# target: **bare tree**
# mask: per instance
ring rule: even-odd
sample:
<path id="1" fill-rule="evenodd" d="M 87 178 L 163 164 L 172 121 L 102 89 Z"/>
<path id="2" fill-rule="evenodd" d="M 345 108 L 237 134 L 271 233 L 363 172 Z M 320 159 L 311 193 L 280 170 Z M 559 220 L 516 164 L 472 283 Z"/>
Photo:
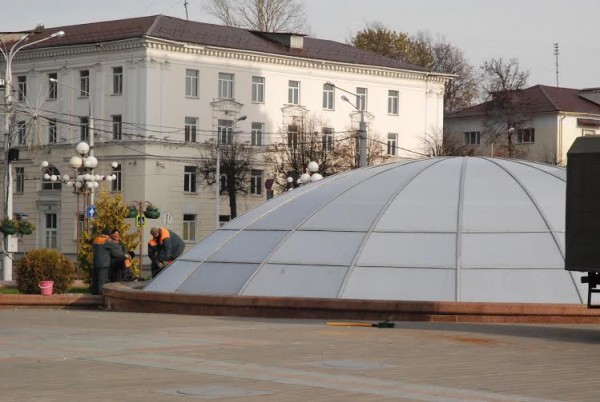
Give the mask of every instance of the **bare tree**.
<path id="1" fill-rule="evenodd" d="M 309 29 L 303 5 L 299 0 L 210 0 L 204 7 L 207 12 L 221 21 L 224 25 L 266 32 L 285 32 L 308 33 Z"/>
<path id="2" fill-rule="evenodd" d="M 472 156 L 475 152 L 474 148 L 469 147 L 463 144 L 458 136 L 451 134 L 444 135 L 440 129 L 424 136 L 424 153 L 428 156 L 432 157 L 441 156 Z"/>
<path id="3" fill-rule="evenodd" d="M 524 91 L 527 84 L 529 72 L 520 70 L 518 60 L 513 58 L 507 62 L 500 58 L 487 61 L 481 66 L 483 94 L 486 100 L 486 116 L 484 124 L 485 132 L 488 136 L 489 141 L 498 148 L 506 148 L 508 158 L 523 157 L 527 149 L 517 150 L 514 146 L 514 136 L 532 120 L 532 102 Z"/>
<path id="4" fill-rule="evenodd" d="M 373 51 L 387 57 L 398 59 L 410 64 L 426 68 L 432 71 L 458 75 L 453 79 L 446 83 L 444 98 L 444 109 L 446 113 L 455 111 L 472 105 L 478 96 L 478 82 L 474 67 L 469 64 L 461 50 L 449 42 L 442 36 L 433 37 L 428 33 L 423 31 L 413 35 L 393 31 L 378 23 L 369 23 L 366 28 L 356 33 L 349 43 L 356 47 Z"/>
<path id="5" fill-rule="evenodd" d="M 434 39 L 426 32 L 421 32 L 416 35 L 414 41 L 426 44 L 430 51 L 432 60 L 430 66 L 431 70 L 451 74 L 455 74 L 457 77 L 447 82 L 444 91 L 444 109 L 445 113 L 450 113 L 473 105 L 478 95 L 478 78 L 474 67 L 468 63 L 464 55 L 463 51 L 447 41 L 444 37 L 439 35 Z"/>
<path id="6" fill-rule="evenodd" d="M 347 169 L 342 164 L 339 157 L 340 144 L 345 138 L 335 138 L 340 133 L 336 134 L 312 116 L 302 116 L 283 129 L 281 135 L 281 141 L 270 144 L 266 149 L 264 157 L 265 162 L 272 165 L 276 183 L 280 190 L 288 187 L 287 177 L 293 177 L 295 187 L 295 181 L 305 170 L 310 161 L 315 161 L 319 163 L 319 173 L 325 177 Z"/>
<path id="7" fill-rule="evenodd" d="M 220 189 L 219 194 L 226 192 L 229 198 L 230 213 L 231 219 L 237 217 L 237 194 L 247 195 L 250 187 L 250 173 L 252 168 L 256 162 L 256 152 L 254 148 L 247 143 L 237 141 L 237 134 L 233 134 L 231 138 L 228 139 L 227 144 L 221 144 L 217 145 L 214 141 L 207 141 L 204 145 L 202 158 L 199 163 L 199 169 L 203 179 L 208 185 L 219 185 Z M 216 167 L 217 153 L 219 154 L 220 166 L 219 178 L 216 177 Z"/>

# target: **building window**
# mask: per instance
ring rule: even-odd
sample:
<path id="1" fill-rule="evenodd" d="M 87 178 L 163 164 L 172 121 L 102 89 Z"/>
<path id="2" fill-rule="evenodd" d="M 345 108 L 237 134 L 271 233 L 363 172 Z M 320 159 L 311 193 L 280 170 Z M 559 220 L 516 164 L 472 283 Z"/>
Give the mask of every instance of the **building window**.
<path id="1" fill-rule="evenodd" d="M 398 115 L 398 109 L 399 91 L 392 90 L 388 90 L 388 114 L 397 115 Z"/>
<path id="2" fill-rule="evenodd" d="M 300 105 L 300 82 L 298 81 L 289 81 L 288 86 L 288 104 Z"/>
<path id="3" fill-rule="evenodd" d="M 112 115 L 112 121 L 113 139 L 116 140 L 122 140 L 122 115 Z"/>
<path id="4" fill-rule="evenodd" d="M 297 149 L 298 145 L 299 133 L 298 134 L 299 129 L 298 126 L 294 125 L 289 125 L 288 128 L 288 134 L 287 132 L 288 140 L 288 147 L 292 149 Z"/>
<path id="5" fill-rule="evenodd" d="M 234 75 L 226 73 L 219 73 L 218 98 L 233 99 L 234 95 Z"/>
<path id="6" fill-rule="evenodd" d="M 467 145 L 480 145 L 480 139 L 481 135 L 479 131 L 474 131 L 470 132 L 464 132 L 464 144 Z"/>
<path id="7" fill-rule="evenodd" d="M 185 117 L 185 123 L 184 136 L 185 142 L 197 142 L 197 134 L 198 118 L 194 117 Z"/>
<path id="8" fill-rule="evenodd" d="M 58 249 L 58 217 L 56 213 L 46 213 L 44 217 L 44 247 Z"/>
<path id="9" fill-rule="evenodd" d="M 398 134 L 396 133 L 388 133 L 387 146 L 387 155 L 394 156 L 396 155 L 397 145 Z"/>
<path id="10" fill-rule="evenodd" d="M 15 168 L 16 174 L 16 181 L 15 192 L 18 193 L 23 193 L 24 191 L 25 175 L 24 171 L 24 167 L 17 167 Z"/>
<path id="11" fill-rule="evenodd" d="M 262 193 L 263 179 L 263 171 L 261 170 L 256 170 L 252 169 L 251 171 L 250 186 L 250 193 L 253 195 L 261 195 Z"/>
<path id="12" fill-rule="evenodd" d="M 323 109 L 329 110 L 333 110 L 334 108 L 334 89 L 333 85 L 324 84 L 323 87 Z"/>
<path id="13" fill-rule="evenodd" d="M 17 129 L 18 145 L 26 145 L 27 137 L 26 121 L 20 121 L 18 122 L 17 123 Z"/>
<path id="14" fill-rule="evenodd" d="M 218 140 L 220 144 L 225 144 L 225 145 L 233 143 L 233 121 L 229 120 L 224 120 L 218 119 Z"/>
<path id="15" fill-rule="evenodd" d="M 360 110 L 367 110 L 367 88 L 356 87 L 357 99 L 357 108 Z"/>
<path id="16" fill-rule="evenodd" d="M 111 191 L 116 192 L 121 192 L 122 188 L 122 167 L 120 163 L 116 167 L 112 169 L 112 173 L 115 177 L 111 182 Z"/>
<path id="17" fill-rule="evenodd" d="M 334 132 L 332 128 L 323 128 L 322 139 L 323 152 L 324 151 L 331 151 L 333 148 Z"/>
<path id="18" fill-rule="evenodd" d="M 594 129 L 582 129 L 582 135 L 585 136 L 591 135 L 595 135 L 596 133 Z"/>
<path id="19" fill-rule="evenodd" d="M 194 214 L 183 214 L 183 241 L 196 241 L 196 222 L 197 216 Z"/>
<path id="20" fill-rule="evenodd" d="M 62 184 L 60 180 L 53 181 L 44 179 L 42 181 L 42 190 L 61 190 L 62 186 Z M 55 176 L 58 178 L 62 177 L 61 176 L 60 171 L 55 167 L 53 166 L 49 166 L 46 168 L 45 175 L 46 173 L 50 176 Z"/>
<path id="21" fill-rule="evenodd" d="M 198 97 L 198 78 L 199 74 L 198 70 L 186 69 L 186 97 Z"/>
<path id="22" fill-rule="evenodd" d="M 89 97 L 90 93 L 90 79 L 89 70 L 82 70 L 78 73 L 80 73 L 80 96 L 83 97 Z"/>
<path id="23" fill-rule="evenodd" d="M 84 141 L 88 142 L 89 140 L 89 118 L 86 116 L 82 117 L 80 117 L 80 141 Z"/>
<path id="24" fill-rule="evenodd" d="M 26 101 L 27 93 L 27 77 L 25 76 L 19 76 L 17 77 L 18 87 L 17 86 L 18 92 L 17 99 L 20 103 Z"/>
<path id="25" fill-rule="evenodd" d="M 253 76 L 252 79 L 252 102 L 259 103 L 264 103 L 265 80 L 265 78 L 263 77 Z"/>
<path id="26" fill-rule="evenodd" d="M 516 143 L 519 144 L 531 144 L 535 143 L 535 129 L 533 128 L 526 128 L 524 129 L 517 129 L 516 132 L 517 136 L 516 137 Z"/>
<path id="27" fill-rule="evenodd" d="M 192 193 L 196 193 L 197 189 L 197 166 L 184 166 L 184 192 Z"/>
<path id="28" fill-rule="evenodd" d="M 123 90 L 123 68 L 121 67 L 114 67 L 112 68 L 113 76 L 113 94 L 122 94 Z"/>
<path id="29" fill-rule="evenodd" d="M 48 76 L 48 100 L 56 100 L 58 96 L 58 83 L 55 81 L 50 81 L 53 80 L 57 80 L 57 73 L 49 73 Z"/>
<path id="30" fill-rule="evenodd" d="M 48 122 L 48 143 L 56 143 L 58 142 L 57 129 L 57 123 L 56 119 L 49 119 Z"/>
<path id="31" fill-rule="evenodd" d="M 263 145 L 263 141 L 264 123 L 257 122 L 253 122 L 251 128 L 251 145 L 254 146 L 261 146 Z"/>

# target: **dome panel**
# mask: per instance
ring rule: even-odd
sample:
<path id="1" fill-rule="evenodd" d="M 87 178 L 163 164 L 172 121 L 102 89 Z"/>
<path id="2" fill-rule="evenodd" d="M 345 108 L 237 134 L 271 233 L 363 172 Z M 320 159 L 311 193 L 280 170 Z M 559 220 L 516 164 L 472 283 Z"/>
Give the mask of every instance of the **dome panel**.
<path id="1" fill-rule="evenodd" d="M 241 294 L 245 295 L 262 296 L 272 296 L 279 297 L 283 296 L 294 297 L 313 297 L 336 298 L 337 294 L 348 269 L 348 266 L 329 266 L 295 265 L 267 264 L 261 268 L 244 289 Z"/>
<path id="2" fill-rule="evenodd" d="M 551 225 L 552 229 L 556 231 L 565 231 L 565 212 L 566 192 L 565 181 L 547 173 L 543 170 L 538 169 L 537 166 L 533 169 L 528 165 L 516 163 L 503 160 L 498 160 L 497 163 L 514 176 L 525 188 L 547 223 Z"/>
<path id="3" fill-rule="evenodd" d="M 190 274 L 196 270 L 201 263 L 197 261 L 191 261 L 175 260 L 168 269 L 164 269 L 156 278 L 145 287 L 145 289 L 150 291 L 171 292 L 176 291 L 181 284 L 188 278 Z"/>
<path id="4" fill-rule="evenodd" d="M 195 247 L 182 255 L 178 260 L 202 261 L 207 258 L 221 247 L 239 232 L 235 231 L 231 231 L 222 229 L 214 232 L 202 241 L 202 247 Z"/>
<path id="5" fill-rule="evenodd" d="M 583 302 L 584 298 L 577 290 L 569 273 L 563 269 L 548 270 L 544 269 L 469 269 L 462 272 L 461 278 L 462 301 L 513 302 L 517 299 L 521 302 L 528 303 L 566 303 Z"/>
<path id="6" fill-rule="evenodd" d="M 455 301 L 455 269 L 423 269 L 376 267 L 356 267 L 351 274 L 340 297 L 346 299 L 393 300 L 419 300 L 442 301 Z"/>
<path id="7" fill-rule="evenodd" d="M 514 267 L 527 268 L 564 268 L 564 260 L 552 235 L 547 233 L 477 233 L 475 234 L 463 234 L 461 251 L 463 268 L 510 268 Z"/>
<path id="8" fill-rule="evenodd" d="M 347 265 L 351 263 L 365 234 L 354 232 L 332 232 L 310 231 L 296 231 L 286 239 L 269 259 L 268 263 L 289 264 L 298 264 Z"/>
<path id="9" fill-rule="evenodd" d="M 363 170 L 359 174 L 353 175 L 343 175 L 337 176 L 328 180 L 324 183 L 321 181 L 304 186 L 289 192 L 292 196 L 285 194 L 287 202 L 281 203 L 278 208 L 272 210 L 269 214 L 258 219 L 247 227 L 248 229 L 265 230 L 284 230 L 297 227 L 321 207 L 329 203 L 336 198 L 350 187 L 353 187 L 370 176 L 375 172 L 391 168 L 380 167 Z"/>
<path id="10" fill-rule="evenodd" d="M 375 227 L 375 231 L 413 232 L 434 231 L 455 232 L 457 228 L 458 202 L 459 198 L 460 171 L 463 158 L 451 158 L 438 162 L 423 170 L 403 189 L 389 206 Z M 432 185 L 433 181 L 437 185 Z"/>
<path id="11" fill-rule="evenodd" d="M 418 267 L 441 268 L 452 268 L 456 266 L 456 234 L 424 233 L 372 233 L 365 244 L 356 265 L 365 266 Z"/>
<path id="12" fill-rule="evenodd" d="M 188 293 L 213 294 L 235 294 L 239 292 L 242 287 L 250 277 L 258 268 L 260 264 L 236 264 L 214 263 L 205 262 L 188 277 L 179 287 L 176 291 Z"/>
<path id="13" fill-rule="evenodd" d="M 494 163 L 483 159 L 476 159 L 470 158 L 467 162 L 468 166 L 465 172 L 463 204 L 463 230 L 467 232 L 473 231 L 488 232 L 506 231 L 519 232 L 544 231 L 548 229 L 537 210 L 526 193 L 517 182 L 503 169 Z"/>
<path id="14" fill-rule="evenodd" d="M 287 236 L 289 232 L 281 231 L 256 231 L 249 230 L 239 232 L 233 237 L 217 251 L 205 260 L 208 261 L 219 262 L 262 263 L 267 256 L 272 253 L 283 238 Z"/>
<path id="15" fill-rule="evenodd" d="M 383 171 L 353 186 L 316 212 L 306 223 L 302 225 L 300 229 L 354 231 L 368 231 L 381 212 L 383 207 L 387 205 L 392 197 L 408 182 L 428 165 L 424 163 L 407 163 L 400 168 Z"/>

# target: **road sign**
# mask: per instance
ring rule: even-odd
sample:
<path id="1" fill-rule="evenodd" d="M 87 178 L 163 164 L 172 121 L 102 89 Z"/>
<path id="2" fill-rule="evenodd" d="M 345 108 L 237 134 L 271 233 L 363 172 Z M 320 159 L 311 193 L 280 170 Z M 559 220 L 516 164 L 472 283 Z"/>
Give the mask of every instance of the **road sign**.
<path id="1" fill-rule="evenodd" d="M 96 218 L 97 216 L 97 210 L 96 206 L 92 205 L 88 207 L 87 208 L 86 213 L 86 217 L 89 218 Z"/>
<path id="2" fill-rule="evenodd" d="M 145 227 L 146 225 L 146 217 L 142 215 L 138 214 L 136 217 L 136 226 L 139 227 Z"/>

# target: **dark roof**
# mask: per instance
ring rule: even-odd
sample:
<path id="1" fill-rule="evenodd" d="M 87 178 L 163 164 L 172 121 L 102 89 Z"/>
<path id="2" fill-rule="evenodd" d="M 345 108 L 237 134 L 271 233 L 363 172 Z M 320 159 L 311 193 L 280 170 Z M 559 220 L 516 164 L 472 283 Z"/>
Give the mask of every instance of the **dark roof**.
<path id="1" fill-rule="evenodd" d="M 428 71 L 427 69 L 382 56 L 374 52 L 333 41 L 304 37 L 304 45 L 302 49 L 294 49 L 277 42 L 264 33 L 243 29 L 185 20 L 163 15 L 152 16 L 49 28 L 37 35 L 48 35 L 61 30 L 65 32 L 65 37 L 52 39 L 30 48 L 78 45 L 115 41 L 133 38 L 151 37 L 186 43 L 235 49 L 332 61 L 376 66 L 415 71 Z"/>
<path id="2" fill-rule="evenodd" d="M 526 100 L 530 112 L 535 113 L 560 112 L 574 112 L 583 113 L 600 114 L 600 105 L 584 98 L 580 94 L 581 91 L 577 89 L 564 88 L 540 85 L 536 85 L 519 91 L 519 96 Z M 446 118 L 450 119 L 455 118 L 484 116 L 492 100 L 453 113 L 447 114 Z"/>

